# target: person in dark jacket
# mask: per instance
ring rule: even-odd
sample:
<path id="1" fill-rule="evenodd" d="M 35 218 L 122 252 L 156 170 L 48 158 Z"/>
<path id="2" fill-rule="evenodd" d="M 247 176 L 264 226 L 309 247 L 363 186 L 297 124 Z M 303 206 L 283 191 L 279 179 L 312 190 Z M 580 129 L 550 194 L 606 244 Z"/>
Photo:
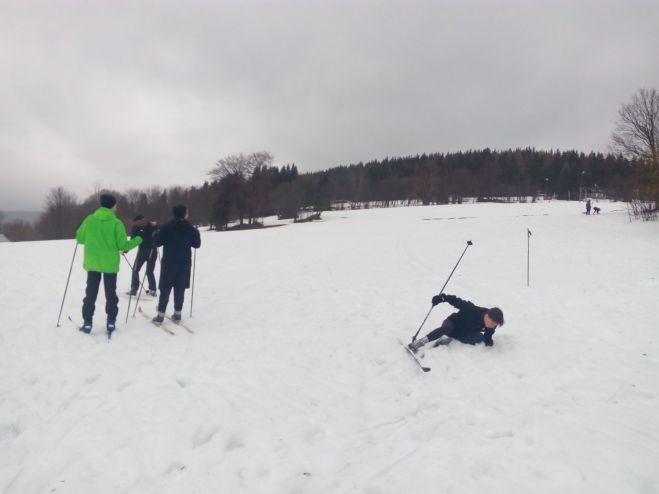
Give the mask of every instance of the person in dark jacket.
<path id="1" fill-rule="evenodd" d="M 414 352 L 429 342 L 437 340 L 444 336 L 469 344 L 485 343 L 488 347 L 493 345 L 493 336 L 497 327 L 504 324 L 503 312 L 498 307 L 488 308 L 479 307 L 469 301 L 463 300 L 454 295 L 440 294 L 432 298 L 432 306 L 446 302 L 459 310 L 445 319 L 441 326 L 422 338 L 412 342 L 407 346 Z"/>
<path id="2" fill-rule="evenodd" d="M 143 241 L 139 246 L 133 266 L 131 285 L 131 290 L 126 294 L 136 296 L 140 283 L 140 279 L 139 274 L 142 267 L 146 262 L 146 275 L 148 282 L 148 290 L 146 290 L 147 295 L 156 296 L 156 282 L 154 272 L 157 256 L 157 249 L 154 245 L 153 237 L 158 227 L 157 222 L 146 220 L 142 214 L 135 216 L 134 223 L 130 235 L 131 239 L 138 236 L 142 237 Z"/>
<path id="3" fill-rule="evenodd" d="M 162 226 L 155 238 L 155 245 L 163 248 L 159 284 L 160 294 L 158 306 L 158 314 L 153 319 L 154 324 L 159 325 L 164 321 L 165 313 L 171 291 L 174 290 L 174 313 L 171 318 L 175 322 L 181 321 L 181 313 L 183 306 L 185 289 L 190 287 L 191 263 L 191 248 L 199 248 L 201 244 L 199 231 L 187 220 L 188 216 L 187 208 L 183 205 L 175 205 L 172 211 L 174 218 Z"/>

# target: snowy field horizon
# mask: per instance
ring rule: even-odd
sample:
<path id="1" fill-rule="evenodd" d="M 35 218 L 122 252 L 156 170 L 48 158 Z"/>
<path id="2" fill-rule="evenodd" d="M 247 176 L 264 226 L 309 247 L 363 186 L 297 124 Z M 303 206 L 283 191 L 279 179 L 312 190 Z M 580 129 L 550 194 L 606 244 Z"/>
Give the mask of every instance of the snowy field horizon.
<path id="1" fill-rule="evenodd" d="M 603 214 L 586 216 L 581 201 L 512 204 L 469 204 L 324 212 L 320 222 L 244 231 L 202 233 L 202 246 L 197 253 L 193 316 L 187 291 L 183 320 L 195 334 L 169 324 L 175 335 L 165 333 L 140 316 L 125 321 L 128 297 L 120 297 L 118 328 L 110 343 L 105 336 L 104 295 L 99 293 L 92 335 L 80 334 L 66 316 L 79 320 L 86 276 L 78 249 L 59 328 L 56 322 L 75 244 L 73 240 L 0 243 L 0 315 L 0 494 L 75 493 L 185 493 L 404 494 L 416 492 L 471 493 L 659 493 L 659 345 L 655 312 L 659 297 L 658 222 L 629 221 L 624 203 L 599 202 Z M 470 239 L 472 243 L 444 291 L 481 305 L 502 307 L 507 323 L 496 331 L 493 348 L 456 343 L 424 351 L 423 364 L 433 369 L 424 374 L 397 341 L 410 341 Z M 438 327 L 454 309 L 444 303 L 434 308 L 420 335 Z M 117 292 L 128 290 L 131 274 L 122 260 Z M 141 308 L 153 315 L 156 303 L 144 300 Z M 530 283 L 527 287 L 527 241 L 530 245 Z"/>

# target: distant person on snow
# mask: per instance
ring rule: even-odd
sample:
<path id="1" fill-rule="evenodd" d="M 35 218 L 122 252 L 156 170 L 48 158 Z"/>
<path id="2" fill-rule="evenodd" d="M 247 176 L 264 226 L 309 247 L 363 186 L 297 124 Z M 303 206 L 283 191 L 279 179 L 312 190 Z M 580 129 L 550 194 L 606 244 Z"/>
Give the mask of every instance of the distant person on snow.
<path id="1" fill-rule="evenodd" d="M 589 198 L 586 203 L 586 214 L 589 215 L 590 215 L 591 207 L 591 201 Z"/>
<path id="2" fill-rule="evenodd" d="M 130 234 L 131 239 L 138 236 L 142 237 L 143 241 L 139 246 L 135 261 L 134 260 L 131 284 L 131 290 L 126 294 L 136 296 L 140 284 L 139 273 L 145 262 L 146 264 L 146 275 L 149 287 L 146 291 L 147 295 L 156 296 L 156 282 L 154 272 L 157 256 L 157 250 L 154 246 L 153 238 L 158 226 L 156 222 L 144 219 L 143 215 L 139 214 L 133 220 L 134 224 Z"/>
<path id="3" fill-rule="evenodd" d="M 600 214 L 601 209 L 599 207 L 595 206 L 594 208 L 593 206 L 593 210 L 594 214 Z"/>
<path id="4" fill-rule="evenodd" d="M 142 238 L 138 236 L 128 241 L 125 227 L 122 221 L 116 217 L 117 202 L 114 196 L 103 193 L 100 197 L 100 207 L 92 214 L 86 217 L 76 232 L 76 239 L 78 243 L 84 245 L 84 261 L 83 266 L 87 272 L 87 280 L 86 291 L 82 309 L 83 325 L 80 330 L 88 334 L 91 332 L 96 299 L 98 294 L 101 278 L 103 278 L 106 302 L 107 323 L 106 328 L 110 335 L 115 329 L 115 323 L 118 312 L 118 298 L 116 294 L 116 284 L 120 261 L 120 253 L 128 251 L 142 243 Z"/>
<path id="5" fill-rule="evenodd" d="M 440 294 L 432 298 L 432 306 L 446 302 L 459 310 L 445 319 L 441 326 L 422 338 L 412 342 L 408 346 L 414 353 L 429 342 L 437 340 L 442 336 L 446 336 L 468 344 L 485 343 L 488 347 L 493 345 L 493 336 L 497 327 L 504 324 L 503 312 L 497 306 L 491 309 L 476 306 L 472 302 L 461 299 L 454 295 Z"/>
<path id="6" fill-rule="evenodd" d="M 183 307 L 185 289 L 190 287 L 191 263 L 191 248 L 199 248 L 201 244 L 199 231 L 188 221 L 188 211 L 184 205 L 175 205 L 172 210 L 174 218 L 163 226 L 155 238 L 155 243 L 157 247 L 163 246 L 163 251 L 159 282 L 160 296 L 157 310 L 158 314 L 152 320 L 154 324 L 159 325 L 163 323 L 170 294 L 173 288 L 174 294 L 174 313 L 171 318 L 175 322 L 180 322 L 182 318 L 181 312 Z"/>

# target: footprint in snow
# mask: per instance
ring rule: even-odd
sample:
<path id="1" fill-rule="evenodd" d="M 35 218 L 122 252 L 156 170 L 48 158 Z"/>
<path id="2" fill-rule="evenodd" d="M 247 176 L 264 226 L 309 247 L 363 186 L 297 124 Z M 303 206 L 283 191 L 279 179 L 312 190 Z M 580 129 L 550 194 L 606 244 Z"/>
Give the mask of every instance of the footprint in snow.
<path id="1" fill-rule="evenodd" d="M 0 440 L 4 440 L 11 439 L 18 436 L 20 434 L 20 430 L 17 425 L 13 424 L 2 424 L 0 427 Z"/>
<path id="2" fill-rule="evenodd" d="M 197 448 L 211 441 L 219 429 L 215 427 L 214 429 L 202 431 L 197 431 L 197 432 L 192 439 L 193 448 Z"/>
<path id="3" fill-rule="evenodd" d="M 180 388 L 185 388 L 192 384 L 192 380 L 191 379 L 187 377 L 177 376 L 176 381 Z"/>
<path id="4" fill-rule="evenodd" d="M 237 433 L 233 433 L 228 439 L 224 447 L 225 451 L 231 451 L 237 449 L 243 448 L 246 446 L 245 442 L 241 436 L 241 435 Z"/>
<path id="5" fill-rule="evenodd" d="M 97 374 L 93 376 L 89 376 L 85 381 L 86 384 L 91 384 L 96 382 L 101 376 L 100 374 Z"/>

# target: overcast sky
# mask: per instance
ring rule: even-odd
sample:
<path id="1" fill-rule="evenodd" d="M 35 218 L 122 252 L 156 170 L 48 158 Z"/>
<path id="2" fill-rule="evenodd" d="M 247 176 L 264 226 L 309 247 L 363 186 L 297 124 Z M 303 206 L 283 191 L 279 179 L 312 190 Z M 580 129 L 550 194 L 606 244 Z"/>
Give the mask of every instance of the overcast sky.
<path id="1" fill-rule="evenodd" d="M 132 187 L 201 185 L 217 159 L 233 154 L 269 150 L 278 166 L 294 162 L 302 172 L 371 160 L 429 152 L 447 152 L 488 147 L 498 149 L 521 147 L 607 151 L 618 109 L 641 87 L 659 88 L 659 0 L 464 0 L 236 1 L 0 0 L 0 210 L 41 209 L 47 189 L 61 184 L 83 199 L 99 186 L 123 191 Z"/>

